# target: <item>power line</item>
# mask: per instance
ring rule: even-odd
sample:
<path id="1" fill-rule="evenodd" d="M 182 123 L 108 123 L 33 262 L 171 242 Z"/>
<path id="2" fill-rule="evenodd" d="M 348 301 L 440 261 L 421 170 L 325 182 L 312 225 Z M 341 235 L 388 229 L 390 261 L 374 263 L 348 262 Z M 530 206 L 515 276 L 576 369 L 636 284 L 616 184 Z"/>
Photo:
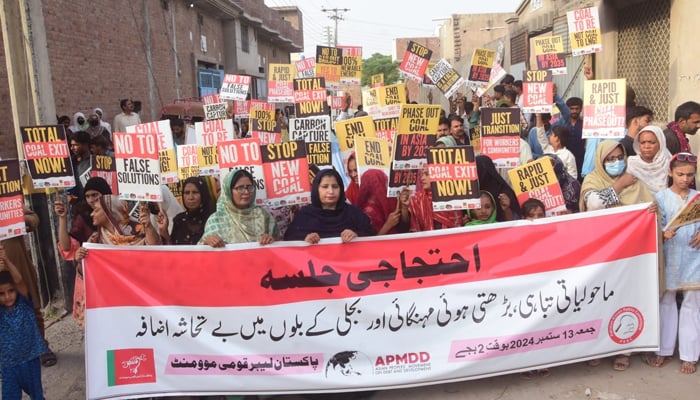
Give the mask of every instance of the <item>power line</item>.
<path id="1" fill-rule="evenodd" d="M 334 39 L 334 47 L 337 47 L 338 35 L 338 21 L 343 19 L 342 13 L 350 11 L 351 10 L 346 8 L 342 9 L 336 8 L 331 9 L 321 8 L 321 11 L 325 13 L 332 13 L 332 15 L 327 16 L 334 21 L 335 28 Z"/>

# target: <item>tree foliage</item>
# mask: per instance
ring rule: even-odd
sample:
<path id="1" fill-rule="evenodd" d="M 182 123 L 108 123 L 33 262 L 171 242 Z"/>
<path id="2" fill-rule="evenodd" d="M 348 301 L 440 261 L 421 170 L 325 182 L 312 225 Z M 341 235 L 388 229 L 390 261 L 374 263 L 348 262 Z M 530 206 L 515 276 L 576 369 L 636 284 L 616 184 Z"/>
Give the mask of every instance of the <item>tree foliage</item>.
<path id="1" fill-rule="evenodd" d="M 398 62 L 393 62 L 391 56 L 383 55 L 379 53 L 374 53 L 370 58 L 363 60 L 361 85 L 366 86 L 371 86 L 371 76 L 382 73 L 384 74 L 384 81 L 385 85 L 396 83 L 399 78 L 399 74 L 398 70 L 399 64 Z"/>

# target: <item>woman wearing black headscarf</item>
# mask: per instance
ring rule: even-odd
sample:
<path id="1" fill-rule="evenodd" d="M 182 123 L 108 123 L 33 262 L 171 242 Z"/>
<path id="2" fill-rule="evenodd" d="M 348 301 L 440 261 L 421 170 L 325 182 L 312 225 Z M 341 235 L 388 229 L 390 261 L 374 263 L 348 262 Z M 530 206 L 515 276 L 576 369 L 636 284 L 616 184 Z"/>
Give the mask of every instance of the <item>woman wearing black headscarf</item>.
<path id="1" fill-rule="evenodd" d="M 340 237 L 344 242 L 348 242 L 358 236 L 373 236 L 375 232 L 368 217 L 358 208 L 347 203 L 342 179 L 338 172 L 332 169 L 321 170 L 316 176 L 312 184 L 311 197 L 311 205 L 304 206 L 298 212 L 286 231 L 285 240 L 304 240 L 310 243 L 317 243 L 321 238 Z"/>
<path id="2" fill-rule="evenodd" d="M 189 177 L 182 184 L 182 198 L 185 211 L 176 215 L 173 219 L 173 227 L 170 233 L 168 231 L 168 217 L 164 212 L 160 212 L 158 218 L 158 226 L 160 234 L 163 239 L 164 244 L 183 245 L 196 245 L 200 240 L 204 232 L 205 226 L 208 218 L 214 212 L 215 208 L 209 193 L 207 185 L 203 178 L 199 177 Z"/>
<path id="3" fill-rule="evenodd" d="M 486 156 L 479 155 L 475 157 L 480 190 L 487 191 L 493 195 L 498 203 L 496 220 L 500 222 L 520 219 L 520 207 L 516 195 L 512 189 L 498 172 L 492 160 Z"/>

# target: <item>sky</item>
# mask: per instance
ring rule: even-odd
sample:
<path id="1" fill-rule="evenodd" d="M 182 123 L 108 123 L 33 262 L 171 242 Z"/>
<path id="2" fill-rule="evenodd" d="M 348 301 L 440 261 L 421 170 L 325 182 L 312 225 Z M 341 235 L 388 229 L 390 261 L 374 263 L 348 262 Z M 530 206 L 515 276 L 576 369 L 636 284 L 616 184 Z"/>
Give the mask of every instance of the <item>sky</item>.
<path id="1" fill-rule="evenodd" d="M 437 29 L 443 22 L 435 19 L 449 18 L 453 14 L 470 14 L 504 12 L 514 12 L 523 0 L 430 0 L 424 1 L 365 0 L 264 0 L 267 6 L 298 6 L 303 13 L 305 56 L 315 56 L 316 45 L 326 45 L 325 26 L 331 27 L 331 34 L 334 30 L 334 21 L 328 17 L 331 13 L 324 13 L 320 9 L 350 9 L 342 14 L 343 20 L 338 21 L 338 45 L 363 46 L 363 58 L 369 58 L 374 52 L 392 56 L 393 48 L 393 39 L 405 37 L 426 37 L 437 36 Z M 416 4 L 418 7 L 409 7 L 410 3 Z"/>

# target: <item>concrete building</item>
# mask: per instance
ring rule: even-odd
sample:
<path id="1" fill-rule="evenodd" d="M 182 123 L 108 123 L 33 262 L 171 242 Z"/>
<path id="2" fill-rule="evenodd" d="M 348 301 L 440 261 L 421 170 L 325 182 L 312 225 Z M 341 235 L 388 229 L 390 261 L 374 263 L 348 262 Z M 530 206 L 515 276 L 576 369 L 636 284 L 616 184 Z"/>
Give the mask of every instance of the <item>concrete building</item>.
<path id="1" fill-rule="evenodd" d="M 260 0 L 115 0 L 107 3 L 84 0 L 6 0 L 1 9 L 3 20 L 3 47 L 0 51 L 0 62 L 9 66 L 0 70 L 0 111 L 7 116 L 13 116 L 12 103 L 26 107 L 27 102 L 20 95 L 35 90 L 39 99 L 36 103 L 42 117 L 35 121 L 21 117 L 22 111 L 16 115 L 0 127 L 0 157 L 15 157 L 17 147 L 14 139 L 17 126 L 37 123 L 54 124 L 56 115 L 72 115 L 76 111 L 91 112 L 94 107 L 103 107 L 109 123 L 119 111 L 119 99 L 128 97 L 141 102 L 141 116 L 144 121 L 158 120 L 161 107 L 178 98 L 196 98 L 219 89 L 223 73 L 245 74 L 253 77 L 252 93 L 260 98 L 266 95 L 267 67 L 269 63 L 289 63 L 289 54 L 303 50 L 302 15 L 297 7 L 269 8 Z M 20 49 L 22 28 L 20 23 L 24 17 L 29 47 Z M 27 51 L 34 55 L 31 62 L 18 58 Z M 17 56 L 6 58 L 7 51 Z"/>
<path id="2" fill-rule="evenodd" d="M 439 37 L 441 45 L 441 57 L 444 58 L 453 65 L 469 65 L 474 49 L 480 47 L 505 35 L 507 32 L 506 20 L 513 15 L 510 13 L 491 13 L 489 14 L 453 14 L 450 19 L 445 19 L 444 23 L 439 30 Z"/>
<path id="3" fill-rule="evenodd" d="M 0 68 L 0 113 L 6 117 L 0 128 L 0 158 L 23 158 L 21 142 L 17 140 L 20 126 L 56 124 L 56 117 L 81 111 L 87 115 L 96 107 L 102 108 L 109 123 L 119 111 L 119 99 L 130 98 L 141 103 L 141 119 L 145 122 L 159 119 L 161 107 L 177 99 L 193 98 L 219 90 L 224 73 L 251 75 L 252 79 L 251 95 L 264 99 L 267 91 L 267 71 L 269 63 L 289 63 L 289 54 L 303 50 L 302 14 L 295 6 L 276 10 L 267 7 L 259 0 L 116 0 L 105 2 L 83 0 L 2 0 L 0 8 L 1 35 L 0 62 L 7 68 Z M 42 192 L 31 195 L 30 199 L 42 222 L 39 231 L 30 237 L 41 282 L 43 304 L 56 293 L 59 286 L 59 258 L 54 252 L 56 240 L 51 214 L 47 206 L 52 200 Z"/>

